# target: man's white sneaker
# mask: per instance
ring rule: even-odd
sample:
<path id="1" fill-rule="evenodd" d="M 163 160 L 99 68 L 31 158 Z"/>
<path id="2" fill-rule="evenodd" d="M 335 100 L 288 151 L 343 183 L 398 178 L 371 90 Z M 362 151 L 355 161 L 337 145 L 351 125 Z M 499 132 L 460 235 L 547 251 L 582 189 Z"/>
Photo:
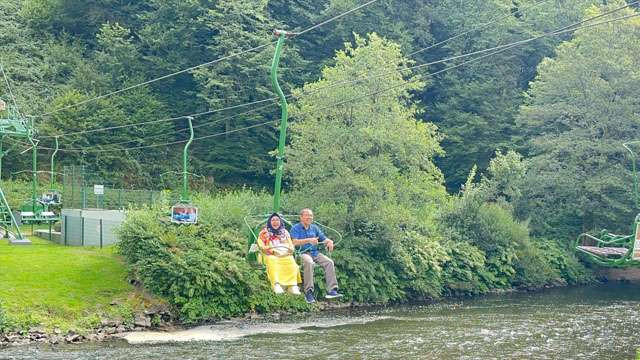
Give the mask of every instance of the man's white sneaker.
<path id="1" fill-rule="evenodd" d="M 273 287 L 274 292 L 277 294 L 282 294 L 285 292 L 279 283 L 276 283 Z"/>
<path id="2" fill-rule="evenodd" d="M 301 293 L 299 287 L 296 285 L 292 285 L 294 286 L 290 286 L 289 289 L 288 289 L 291 294 L 296 295 L 301 295 Z"/>

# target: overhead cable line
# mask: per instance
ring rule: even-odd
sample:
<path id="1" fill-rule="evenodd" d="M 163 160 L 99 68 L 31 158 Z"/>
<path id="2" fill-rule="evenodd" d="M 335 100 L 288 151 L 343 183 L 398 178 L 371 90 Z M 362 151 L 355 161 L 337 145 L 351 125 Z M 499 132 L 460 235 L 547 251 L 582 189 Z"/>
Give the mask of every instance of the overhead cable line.
<path id="1" fill-rule="evenodd" d="M 412 52 L 407 55 L 407 56 L 411 57 L 417 54 L 431 49 L 442 45 L 453 40 L 474 32 L 486 29 L 489 26 L 506 19 L 510 18 L 514 15 L 537 7 L 541 5 L 550 1 L 551 0 L 542 0 L 528 6 L 518 9 L 503 16 L 495 18 L 492 20 L 483 24 L 479 24 L 476 26 L 466 31 L 459 33 L 448 38 L 426 47 Z"/>
<path id="2" fill-rule="evenodd" d="M 94 153 L 119 152 L 126 151 L 137 150 L 156 147 L 162 147 L 172 145 L 185 143 L 189 141 L 189 139 L 185 140 L 180 140 L 171 142 L 154 144 L 137 146 L 133 147 L 118 149 L 99 149 L 91 150 L 91 148 L 77 149 L 60 149 L 61 152 L 71 152 Z M 203 136 L 194 138 L 193 141 L 195 141 L 210 138 L 224 135 L 254 128 L 266 125 L 270 123 L 276 123 L 272 120 L 240 128 L 218 133 Z M 102 146 L 107 146 L 111 144 L 99 145 Z"/>
<path id="3" fill-rule="evenodd" d="M 25 143 L 18 140 L 12 137 L 5 137 L 3 141 L 9 141 L 9 144 L 10 146 L 13 141 L 15 143 L 12 145 L 14 148 L 12 149 L 4 149 L 7 150 L 15 150 L 19 152 L 24 152 L 24 149 L 19 149 L 15 148 L 16 147 L 19 145 L 31 147 L 31 144 Z"/>
<path id="4" fill-rule="evenodd" d="M 363 8 L 372 4 L 379 0 L 371 0 L 369 1 L 338 15 L 335 16 L 322 22 L 312 26 L 302 31 L 291 33 L 295 36 L 299 36 L 316 29 L 322 26 L 339 19 L 352 13 Z"/>
<path id="5" fill-rule="evenodd" d="M 208 62 L 203 63 L 162 76 L 101 95 L 72 104 L 35 116 L 36 117 L 41 117 L 46 116 L 68 109 L 91 102 L 105 98 L 124 92 L 140 87 L 148 85 L 174 76 L 192 71 L 200 68 L 205 67 L 243 55 L 252 52 L 260 50 L 274 44 L 275 40 L 270 42 L 244 50 L 239 51 Z M 378 1 L 379 0 L 371 0 L 363 4 L 310 27 L 302 31 L 293 34 L 293 36 L 299 36 L 341 18 Z"/>
<path id="6" fill-rule="evenodd" d="M 268 105 L 252 109 L 213 121 L 193 126 L 194 130 L 205 126 L 209 126 L 217 124 L 221 122 L 252 113 L 274 106 L 276 104 L 268 104 Z M 181 129 L 174 132 L 168 134 L 166 133 L 150 136 L 143 139 L 136 139 L 119 142 L 103 144 L 99 144 L 93 145 L 90 148 L 101 146 L 115 146 L 128 144 L 138 142 L 142 140 L 148 140 L 153 138 L 157 138 L 164 137 L 170 134 L 178 134 L 184 132 L 189 131 L 189 129 Z M 85 148 L 80 147 L 76 148 L 61 148 L 60 151 L 81 151 L 89 148 Z M 41 147 L 39 148 L 43 149 L 54 150 L 51 148 Z M 188 118 L 190 115 L 186 115 L 181 118 Z"/>
<path id="7" fill-rule="evenodd" d="M 320 109 L 314 109 L 313 113 L 327 109 L 332 109 L 338 106 L 372 96 L 387 92 L 407 85 L 417 80 L 407 80 L 400 84 L 358 96 L 325 106 Z M 189 140 L 180 140 L 167 143 L 153 144 L 121 149 L 101 149 L 91 150 L 91 148 L 79 149 L 62 149 L 59 151 L 69 151 L 89 153 L 118 152 L 165 146 L 184 143 Z M 475 62 L 496 54 L 521 45 L 522 43 L 518 42 L 506 47 L 501 47 L 493 52 L 485 54 L 459 64 L 453 65 L 427 75 L 432 76 Z M 245 127 L 195 138 L 194 141 L 215 137 L 267 125 L 276 122 L 272 120 L 252 125 Z M 628 19 L 640 16 L 640 14 L 632 14 L 621 17 L 583 26 L 576 28 L 570 30 L 575 31 L 581 29 Z M 562 33 L 570 31 L 569 28 L 555 33 Z M 305 111 L 300 114 L 309 113 L 313 111 Z M 102 146 L 109 146 L 109 144 L 101 145 Z"/>
<path id="8" fill-rule="evenodd" d="M 476 62 L 487 57 L 500 53 L 522 44 L 521 41 L 517 43 L 511 44 L 507 47 L 501 47 L 495 51 L 466 61 L 459 64 L 453 65 L 426 75 L 432 76 L 472 63 Z M 396 85 L 363 95 L 362 95 L 330 105 L 333 107 L 343 105 L 347 103 L 365 98 L 371 96 L 376 95 L 408 85 L 417 80 L 409 80 Z M 640 14 L 636 13 L 592 24 L 585 25 L 577 28 L 562 30 L 553 34 L 559 34 L 571 31 L 574 31 L 595 26 L 629 19 L 640 16 Z"/>
<path id="9" fill-rule="evenodd" d="M 639 0 L 632 3 L 580 21 L 571 24 L 552 31 L 541 34 L 530 38 L 479 50 L 442 59 L 403 68 L 400 68 L 366 77 L 361 77 L 351 80 L 344 80 L 332 83 L 314 90 L 313 92 L 329 89 L 340 85 L 356 83 L 360 81 L 370 80 L 389 75 L 394 73 L 417 69 L 447 62 L 501 49 L 524 44 L 537 40 L 544 37 L 560 35 L 578 30 L 611 22 L 607 21 L 579 26 L 591 21 L 611 14 L 639 3 Z M 622 17 L 612 21 L 624 20 L 628 17 Z M 628 16 L 633 18 L 634 15 Z"/>
<path id="10" fill-rule="evenodd" d="M 138 150 L 157 147 L 161 147 L 185 143 L 190 140 L 189 139 L 170 142 L 145 145 L 120 149 L 101 149 L 91 150 L 91 148 L 65 149 L 60 149 L 60 151 L 67 152 L 97 153 L 120 152 L 125 151 Z M 355 101 L 400 87 L 397 84 L 396 86 L 361 95 L 335 103 L 329 105 L 318 109 L 314 109 L 313 112 L 331 109 L 344 104 Z M 275 124 L 278 120 L 270 120 L 245 127 L 217 133 L 194 138 L 193 141 L 196 141 L 229 134 L 232 133 L 259 127 L 265 126 L 269 124 Z M 489 56 L 493 54 L 487 54 L 483 56 L 451 67 L 443 69 L 433 74 L 434 75 L 478 60 L 480 58 Z M 410 82 L 405 82 L 399 85 L 406 86 Z M 307 111 L 300 113 L 303 114 L 309 113 L 313 111 Z M 108 146 L 112 144 L 99 145 L 102 146 Z"/>
<path id="11" fill-rule="evenodd" d="M 158 123 L 165 122 L 175 121 L 188 118 L 189 117 L 198 117 L 211 114 L 253 105 L 262 103 L 274 100 L 276 98 L 270 98 L 257 101 L 211 110 L 185 115 L 161 119 L 129 124 L 111 126 L 80 131 L 72 132 L 55 135 L 41 136 L 41 138 L 51 138 L 85 134 L 90 133 L 98 132 L 115 130 L 124 128 L 135 127 Z"/>
<path id="12" fill-rule="evenodd" d="M 274 106 L 276 104 L 271 104 L 257 108 L 251 109 L 247 111 L 239 113 L 220 119 L 214 121 L 192 126 L 194 130 L 205 126 L 209 126 L 217 124 L 222 122 L 228 120 L 244 115 L 250 114 L 266 108 Z M 138 139 L 130 140 L 119 142 L 93 145 L 92 147 L 105 146 L 116 146 L 134 143 L 142 140 L 146 140 L 163 137 L 167 136 L 168 134 L 165 133 L 151 136 L 149 136 L 143 139 Z M 65 149 L 61 149 L 61 151 L 82 151 L 88 148 L 67 148 Z M 189 131 L 189 129 L 181 129 L 169 134 L 178 134 L 184 132 Z M 189 118 L 188 114 L 182 118 Z M 47 149 L 53 150 L 50 148 L 42 148 Z"/>
<path id="13" fill-rule="evenodd" d="M 72 135 L 77 135 L 96 132 L 107 131 L 125 128 L 141 126 L 163 122 L 174 121 L 184 119 L 188 117 L 198 117 L 219 112 L 245 107 L 269 101 L 276 101 L 278 97 L 274 97 L 257 101 L 245 103 L 233 106 L 191 114 L 157 120 L 107 127 L 92 129 L 62 134 L 58 135 L 42 136 L 42 138 L 53 138 L 57 136 L 62 137 Z M 496 18 L 489 22 L 481 24 L 471 29 L 448 38 L 437 43 L 410 53 L 408 56 L 412 56 L 418 53 L 428 50 L 446 43 L 452 40 L 470 33 L 476 31 L 482 30 L 495 23 L 510 17 L 514 14 L 529 10 L 549 1 L 550 0 L 542 0 L 529 6 L 517 9 L 515 12 L 511 12 L 504 16 Z M 339 81 L 314 90 L 312 92 L 320 91 L 326 88 L 331 88 L 346 82 L 347 81 Z M 299 33 L 294 33 L 296 36 L 308 31 L 310 31 L 329 22 L 337 20 L 333 18 Z M 376 1 L 376 0 L 364 4 L 345 13 L 340 14 L 338 18 L 349 14 Z M 425 64 L 424 66 L 447 62 L 453 59 L 448 58 Z M 293 94 L 288 94 L 287 98 L 295 97 Z M 471 56 L 476 54 L 472 53 L 470 54 L 465 54 L 465 56 Z M 489 51 L 493 49 L 487 49 L 484 51 Z M 402 68 L 397 71 L 403 71 Z"/>
<path id="14" fill-rule="evenodd" d="M 401 71 L 414 70 L 438 63 L 440 63 L 489 52 L 484 56 L 479 57 L 452 67 L 448 67 L 443 70 L 448 71 L 452 69 L 486 57 L 491 56 L 514 47 L 548 36 L 554 36 L 587 28 L 640 16 L 640 14 L 632 14 L 621 17 L 584 25 L 578 26 L 587 22 L 607 15 L 633 5 L 633 3 L 575 23 L 561 28 L 555 31 L 545 33 L 528 39 L 517 41 L 512 43 L 481 50 L 466 54 L 460 55 L 430 63 L 421 64 L 369 77 L 366 79 L 372 79 L 381 77 Z M 263 109 L 272 105 L 270 104 L 266 106 L 251 110 L 209 123 L 201 124 L 193 128 L 211 125 L 215 123 Z M 133 140 L 120 143 L 104 144 L 99 146 L 119 145 L 138 141 Z M 83 148 L 70 148 L 68 149 L 61 149 L 61 151 L 81 151 Z M 321 87 L 303 95 L 322 90 L 326 90 L 329 87 Z M 436 75 L 444 71 L 441 70 L 428 75 L 432 76 Z M 355 83 L 363 79 L 356 79 L 346 83 Z M 110 149 L 113 151 L 122 151 L 127 149 Z M 289 93 L 288 97 L 300 98 Z M 371 93 L 363 96 L 364 97 L 372 95 Z M 336 84 L 331 85 L 333 88 Z M 182 132 L 178 130 L 176 133 Z M 174 143 L 166 143 L 169 145 Z M 635 2 L 640 3 L 640 0 Z"/>
<path id="15" fill-rule="evenodd" d="M 243 55 L 244 54 L 262 49 L 273 44 L 275 42 L 272 42 L 264 44 L 248 49 L 244 50 L 204 63 L 181 70 L 156 78 L 140 83 L 114 91 L 75 103 L 41 114 L 34 116 L 37 117 L 42 117 L 50 115 L 91 102 L 109 97 L 124 92 L 160 81 L 174 76 L 192 71 L 197 69 L 215 64 L 219 62 Z"/>

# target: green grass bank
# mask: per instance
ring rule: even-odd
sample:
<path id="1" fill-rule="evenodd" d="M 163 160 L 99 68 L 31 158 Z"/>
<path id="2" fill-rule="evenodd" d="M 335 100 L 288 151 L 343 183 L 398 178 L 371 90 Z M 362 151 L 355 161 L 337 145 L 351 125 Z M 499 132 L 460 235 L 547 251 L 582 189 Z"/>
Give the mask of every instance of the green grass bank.
<path id="1" fill-rule="evenodd" d="M 134 289 L 127 281 L 127 270 L 114 248 L 89 248 L 67 247 L 34 237 L 30 237 L 33 243 L 29 246 L 9 246 L 6 241 L 0 241 L 0 330 L 22 330 L 41 326 L 46 332 L 57 328 L 64 332 L 69 330 L 88 331 L 100 324 L 101 317 L 116 317 L 132 318 L 134 309 L 141 301 Z M 22 227 L 26 234 L 30 233 L 30 227 Z"/>

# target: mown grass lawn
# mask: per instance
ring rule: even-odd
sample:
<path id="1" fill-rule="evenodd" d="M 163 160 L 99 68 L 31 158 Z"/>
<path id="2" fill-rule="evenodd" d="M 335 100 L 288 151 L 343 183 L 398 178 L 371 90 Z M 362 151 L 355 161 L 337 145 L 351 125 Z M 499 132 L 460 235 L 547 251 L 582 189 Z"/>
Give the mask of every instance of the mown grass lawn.
<path id="1" fill-rule="evenodd" d="M 110 305 L 114 300 L 121 304 L 126 304 L 135 290 L 126 280 L 126 268 L 112 248 L 101 249 L 97 248 L 66 247 L 30 236 L 33 244 L 29 246 L 10 246 L 5 238 L 0 241 L 0 303 L 5 312 L 21 326 L 26 327 L 39 325 L 49 330 L 58 327 L 63 330 L 75 329 L 80 330 L 90 328 L 100 321 L 98 314 L 104 313 L 108 314 L 122 310 Z M 29 233 L 31 228 L 25 228 L 25 233 Z"/>

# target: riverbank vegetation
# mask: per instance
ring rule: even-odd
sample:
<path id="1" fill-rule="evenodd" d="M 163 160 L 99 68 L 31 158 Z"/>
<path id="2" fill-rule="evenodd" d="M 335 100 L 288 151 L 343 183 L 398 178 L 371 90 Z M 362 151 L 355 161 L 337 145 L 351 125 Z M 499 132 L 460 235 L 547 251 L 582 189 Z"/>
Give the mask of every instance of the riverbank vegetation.
<path id="1" fill-rule="evenodd" d="M 352 90 L 335 91 L 330 95 L 312 95 L 297 103 L 291 115 L 298 120 L 293 125 L 287 168 L 291 191 L 285 195 L 287 209 L 291 214 L 312 203 L 319 219 L 344 233 L 344 240 L 332 255 L 339 269 L 339 281 L 347 299 L 367 303 L 383 303 L 436 298 L 446 295 L 480 294 L 499 289 L 581 283 L 589 279 L 588 273 L 559 241 L 530 238 L 528 225 L 515 219 L 511 203 L 522 194 L 517 185 L 526 174 L 526 164 L 516 152 L 499 153 L 489 166 L 487 174 L 476 183 L 473 171 L 459 195 L 447 195 L 442 174 L 432 160 L 442 151 L 436 127 L 416 120 L 417 109 L 411 103 L 410 88 L 402 88 L 381 98 L 365 98 L 343 108 L 316 109 L 335 100 L 353 97 L 376 86 L 374 80 L 356 85 Z M 203 215 L 198 226 L 180 227 L 158 221 L 162 209 L 134 211 L 120 231 L 120 249 L 138 279 L 153 291 L 177 306 L 184 321 L 195 322 L 242 314 L 251 311 L 297 310 L 307 308 L 301 297 L 275 296 L 267 284 L 263 271 L 252 269 L 245 260 L 246 249 L 244 217 L 267 212 L 270 201 L 266 195 L 246 190 L 198 198 L 195 202 Z M 398 46 L 373 34 L 356 42 L 337 54 L 334 66 L 325 68 L 320 81 L 306 85 L 301 91 L 311 92 L 329 82 L 341 81 L 351 72 L 364 68 L 374 72 L 382 70 L 386 63 L 407 64 Z M 386 82 L 390 86 L 406 84 L 407 79 L 400 74 Z M 426 85 L 417 78 L 410 78 L 414 90 Z"/>
<path id="2" fill-rule="evenodd" d="M 531 41 L 479 58 L 444 59 L 534 37 L 623 6 L 625 1 L 472 1 L 464 7 L 453 1 L 382 1 L 287 42 L 280 68 L 283 87 L 292 94 L 291 125 L 285 168 L 284 211 L 294 214 L 303 207 L 313 207 L 318 220 L 343 232 L 344 240 L 333 254 L 346 301 L 383 303 L 477 294 L 516 288 L 532 288 L 592 281 L 591 273 L 575 258 L 571 244 L 579 233 L 606 228 L 615 233 L 628 233 L 635 207 L 631 192 L 632 168 L 621 144 L 639 138 L 640 19 L 631 17 Z M 310 308 L 301 298 L 273 295 L 261 270 L 251 268 L 244 258 L 247 249 L 244 216 L 269 212 L 276 129 L 271 122 L 280 116 L 275 104 L 247 110 L 215 110 L 273 97 L 267 77 L 272 47 L 77 106 L 81 101 L 267 42 L 272 28 L 301 29 L 353 7 L 356 2 L 344 0 L 306 1 L 134 1 L 129 3 L 22 0 L 9 0 L 0 4 L 0 26 L 16 30 L 0 33 L 0 44 L 13 80 L 19 104 L 28 104 L 30 114 L 56 111 L 35 124 L 41 134 L 61 136 L 60 164 L 86 165 L 105 178 L 124 187 L 162 188 L 159 175 L 178 167 L 185 122 L 155 120 L 208 111 L 195 119 L 198 136 L 209 136 L 193 143 L 191 171 L 214 178 L 211 194 L 193 196 L 200 213 L 199 226 L 179 227 L 164 222 L 169 202 L 131 212 L 121 229 L 118 250 L 129 270 L 128 276 L 173 306 L 184 323 L 195 323 L 254 312 L 303 311 Z M 3 176 L 29 166 L 20 146 L 8 154 Z M 638 14 L 633 7 L 596 19 L 601 22 Z M 0 310 L 0 321 L 21 310 L 15 303 Z M 77 132 L 106 126 L 115 128 L 108 132 Z M 79 318 L 85 308 L 73 308 L 67 315 Z M 92 308 L 100 305 L 103 298 L 86 302 Z M 126 293 L 122 277 L 114 288 Z M 13 277 L 1 264 L 0 276 Z M 106 261 L 98 252 L 87 258 Z M 153 126 L 119 127 L 144 122 Z M 65 147 L 100 151 L 67 151 Z M 118 261 L 109 253 L 110 265 Z"/>

